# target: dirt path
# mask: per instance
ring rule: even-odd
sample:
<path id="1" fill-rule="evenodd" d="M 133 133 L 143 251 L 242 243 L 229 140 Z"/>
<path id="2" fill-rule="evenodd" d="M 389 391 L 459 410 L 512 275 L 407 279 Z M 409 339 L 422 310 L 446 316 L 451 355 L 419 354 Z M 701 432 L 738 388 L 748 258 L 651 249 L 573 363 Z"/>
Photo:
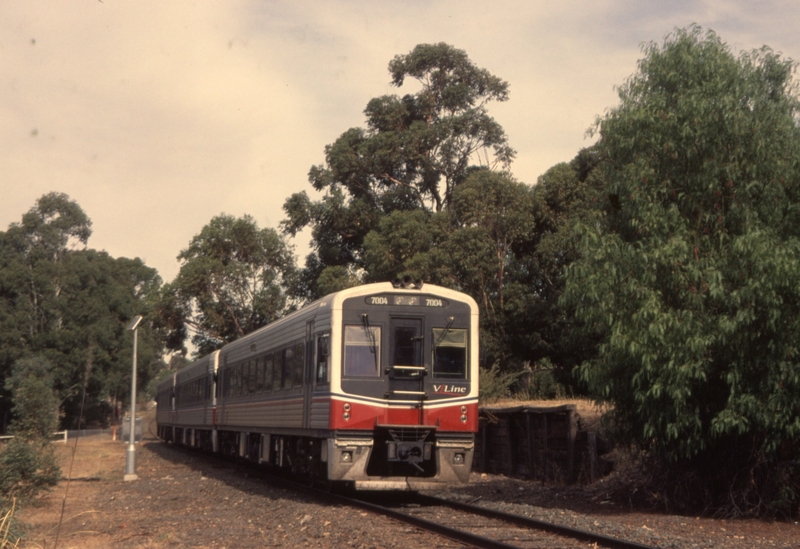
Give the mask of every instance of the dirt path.
<path id="1" fill-rule="evenodd" d="M 29 526 L 29 535 L 20 547 L 54 549 L 58 532 L 58 549 L 143 548 L 198 548 L 327 547 L 387 548 L 398 547 L 463 547 L 385 518 L 325 503 L 248 477 L 248 471 L 227 463 L 214 461 L 147 438 L 137 449 L 137 481 L 123 482 L 127 444 L 97 436 L 79 439 L 62 525 L 58 527 L 66 486 L 65 482 L 40 500 L 40 505 L 24 509 L 18 517 Z M 58 448 L 66 476 L 74 442 Z"/>
<path id="2" fill-rule="evenodd" d="M 26 508 L 18 516 L 29 527 L 28 536 L 20 547 L 44 549 L 58 549 L 143 548 L 147 549 L 178 548 L 347 547 L 364 548 L 455 548 L 463 545 L 432 536 L 386 518 L 324 502 L 249 478 L 249 471 L 160 443 L 148 432 L 142 445 L 137 445 L 137 482 L 123 482 L 127 443 L 111 441 L 109 435 L 83 438 L 65 445 L 56 443 L 65 476 L 74 450 L 75 457 L 60 532 L 58 526 L 67 486 L 65 481 L 39 501 L 39 505 Z M 472 484 L 451 490 L 451 496 L 480 501 L 513 512 L 531 514 L 547 520 L 563 520 L 575 527 L 593 530 L 603 526 L 607 533 L 671 549 L 765 547 L 787 549 L 800 549 L 800 524 L 755 521 L 724 521 L 638 512 L 617 508 L 602 497 L 604 485 L 564 487 L 545 485 L 497 476 L 475 475 Z"/>

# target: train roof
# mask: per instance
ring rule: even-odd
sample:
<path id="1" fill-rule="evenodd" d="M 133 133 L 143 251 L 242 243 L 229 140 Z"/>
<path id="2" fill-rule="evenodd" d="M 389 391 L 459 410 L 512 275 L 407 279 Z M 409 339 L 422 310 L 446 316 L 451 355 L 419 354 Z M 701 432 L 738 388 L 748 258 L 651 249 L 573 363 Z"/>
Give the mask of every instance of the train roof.
<path id="1" fill-rule="evenodd" d="M 211 354 L 207 355 L 178 371 L 177 376 L 184 377 L 186 372 L 207 360 L 215 353 L 225 354 L 231 350 L 247 344 L 251 340 L 256 338 L 266 330 L 271 330 L 282 326 L 323 307 L 329 310 L 340 310 L 345 299 L 353 297 L 364 296 L 377 293 L 430 294 L 449 299 L 462 301 L 468 303 L 474 314 L 477 314 L 477 304 L 473 298 L 467 294 L 441 286 L 404 281 L 403 283 L 381 282 L 362 285 L 341 290 L 327 295 L 306 305 L 295 311 L 273 322 L 239 338 L 225 345 L 220 349 Z"/>

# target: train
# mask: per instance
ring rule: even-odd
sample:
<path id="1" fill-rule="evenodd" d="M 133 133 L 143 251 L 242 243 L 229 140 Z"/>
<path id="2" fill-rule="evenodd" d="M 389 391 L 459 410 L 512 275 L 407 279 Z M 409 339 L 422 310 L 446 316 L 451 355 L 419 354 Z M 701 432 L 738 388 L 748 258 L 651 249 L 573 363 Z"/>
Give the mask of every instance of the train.
<path id="1" fill-rule="evenodd" d="M 469 482 L 478 422 L 479 368 L 479 315 L 476 301 L 464 293 L 406 278 L 397 281 L 367 284 L 335 292 L 239 339 L 177 371 L 159 384 L 157 394 L 157 430 L 160 440 L 286 470 L 331 485 L 345 485 L 358 490 L 429 490 Z"/>

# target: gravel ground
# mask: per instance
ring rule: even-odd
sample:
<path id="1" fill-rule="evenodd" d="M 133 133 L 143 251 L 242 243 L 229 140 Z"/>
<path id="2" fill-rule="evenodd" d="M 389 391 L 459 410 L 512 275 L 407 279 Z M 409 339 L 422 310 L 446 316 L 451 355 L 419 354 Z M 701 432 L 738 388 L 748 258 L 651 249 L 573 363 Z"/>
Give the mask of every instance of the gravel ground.
<path id="1" fill-rule="evenodd" d="M 70 484 L 57 548 L 195 548 L 318 547 L 391 548 L 395 547 L 456 548 L 464 545 L 423 532 L 394 520 L 269 485 L 266 481 L 252 478 L 254 472 L 198 455 L 149 439 L 137 449 L 137 482 L 122 482 L 126 444 L 99 439 L 81 439 L 76 451 L 75 481 Z M 496 476 L 474 475 L 471 484 L 439 494 L 571 526 L 666 548 L 749 548 L 753 547 L 800 548 L 800 525 L 793 523 L 770 523 L 748 520 L 730 521 L 647 513 L 624 507 L 608 498 L 611 477 L 590 487 L 559 487 Z M 42 500 L 40 506 L 26 508 L 18 517 L 30 527 L 28 538 L 20 547 L 53 548 L 66 486 L 62 485 Z M 71 450 L 63 448 L 65 475 Z"/>
<path id="2" fill-rule="evenodd" d="M 214 548 L 241 549 L 271 547 L 378 548 L 422 547 L 431 548 L 463 548 L 462 544 L 443 539 L 390 519 L 268 484 L 265 480 L 253 477 L 252 470 L 191 453 L 153 440 L 137 448 L 137 481 L 123 482 L 126 444 L 116 442 L 81 439 L 75 455 L 86 457 L 73 473 L 77 480 L 70 483 L 62 526 L 58 535 L 58 548 L 92 549 L 97 548 Z M 36 506 L 26 508 L 18 517 L 28 528 L 28 535 L 19 546 L 29 548 L 55 548 L 60 512 L 66 487 L 64 482 Z M 69 453 L 64 449 L 64 472 L 67 473 Z"/>
<path id="3" fill-rule="evenodd" d="M 580 529 L 667 549 L 723 548 L 736 549 L 749 549 L 755 547 L 790 549 L 800 549 L 800 524 L 754 520 L 723 520 L 675 515 L 638 510 L 613 500 L 618 499 L 619 489 L 618 479 L 612 475 L 591 486 L 554 486 L 490 475 L 474 475 L 469 485 L 436 495 Z"/>

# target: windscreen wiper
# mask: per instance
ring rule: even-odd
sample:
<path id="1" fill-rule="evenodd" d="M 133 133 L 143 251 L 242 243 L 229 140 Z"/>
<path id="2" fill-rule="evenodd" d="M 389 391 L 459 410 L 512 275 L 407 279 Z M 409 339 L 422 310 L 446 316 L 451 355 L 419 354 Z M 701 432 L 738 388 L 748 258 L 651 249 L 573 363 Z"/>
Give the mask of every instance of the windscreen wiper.
<path id="1" fill-rule="evenodd" d="M 377 344 L 374 332 L 373 332 L 369 323 L 368 314 L 363 312 L 361 316 L 362 321 L 362 325 L 364 329 L 366 336 L 370 345 L 370 352 L 374 355 L 375 365 L 376 371 L 379 368 L 377 350 Z"/>

